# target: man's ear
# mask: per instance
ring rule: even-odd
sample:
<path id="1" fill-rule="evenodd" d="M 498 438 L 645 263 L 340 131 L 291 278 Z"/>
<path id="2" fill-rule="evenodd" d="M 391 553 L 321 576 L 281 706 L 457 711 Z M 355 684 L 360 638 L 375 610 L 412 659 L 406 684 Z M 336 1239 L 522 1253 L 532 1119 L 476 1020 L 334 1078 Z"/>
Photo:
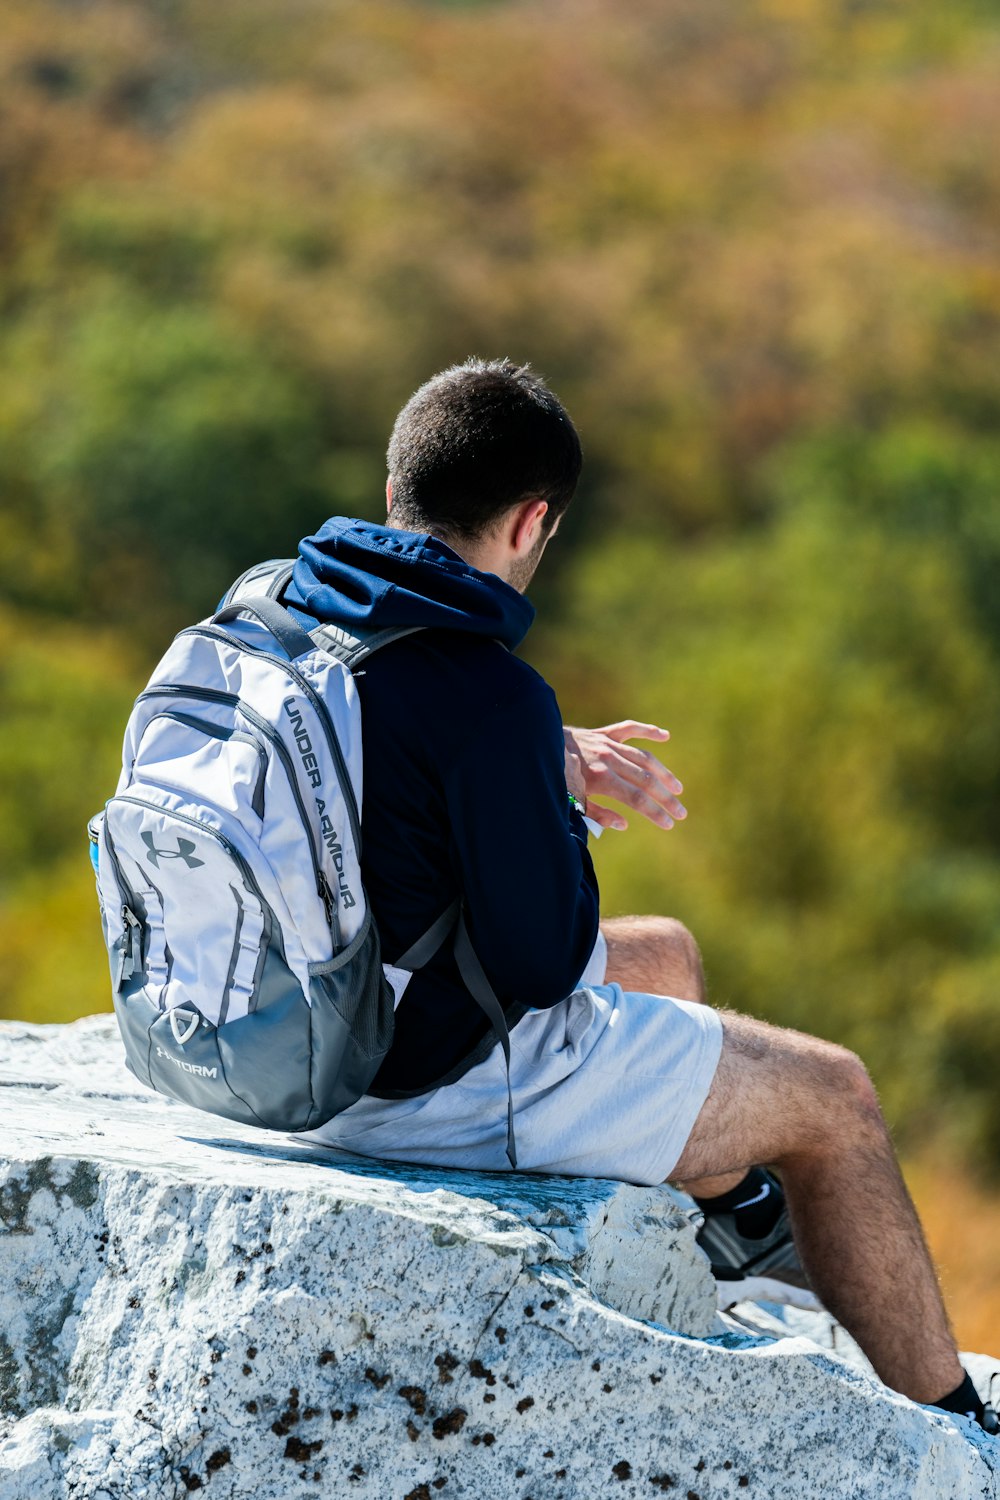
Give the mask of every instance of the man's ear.
<path id="1" fill-rule="evenodd" d="M 386 500 L 387 516 L 391 514 L 393 494 L 392 476 L 388 476 L 386 483 Z"/>
<path id="2" fill-rule="evenodd" d="M 514 510 L 509 538 L 516 556 L 525 556 L 532 551 L 542 534 L 543 520 L 549 509 L 547 501 L 539 499 L 525 501 Z"/>

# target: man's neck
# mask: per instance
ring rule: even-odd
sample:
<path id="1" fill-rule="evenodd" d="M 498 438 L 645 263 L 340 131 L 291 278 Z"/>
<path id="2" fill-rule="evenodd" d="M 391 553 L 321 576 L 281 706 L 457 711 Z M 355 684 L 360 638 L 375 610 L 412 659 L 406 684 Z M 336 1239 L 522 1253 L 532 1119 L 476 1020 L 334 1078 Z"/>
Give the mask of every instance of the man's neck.
<path id="1" fill-rule="evenodd" d="M 489 539 L 476 540 L 454 536 L 438 530 L 431 534 L 435 540 L 444 544 L 470 566 L 481 572 L 494 574 L 507 583 L 500 547 Z M 411 529 L 396 522 L 390 512 L 384 524 L 390 529 Z"/>

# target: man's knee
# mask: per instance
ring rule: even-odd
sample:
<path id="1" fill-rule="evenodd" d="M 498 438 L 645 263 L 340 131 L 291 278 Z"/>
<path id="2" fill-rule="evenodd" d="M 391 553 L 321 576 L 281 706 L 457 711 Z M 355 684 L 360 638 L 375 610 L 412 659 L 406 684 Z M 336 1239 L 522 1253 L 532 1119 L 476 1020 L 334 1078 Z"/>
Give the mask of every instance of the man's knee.
<path id="1" fill-rule="evenodd" d="M 802 1165 L 809 1169 L 822 1158 L 850 1153 L 885 1155 L 888 1138 L 873 1085 L 861 1060 L 853 1052 L 832 1043 L 723 1009 L 723 1045 L 715 1077 L 672 1178 L 683 1182 L 723 1174 L 755 1164 L 773 1164 L 780 1168 Z"/>
<path id="2" fill-rule="evenodd" d="M 802 1133 L 804 1142 L 839 1153 L 851 1147 L 869 1144 L 888 1135 L 873 1082 L 862 1059 L 848 1048 L 810 1036 L 806 1051 L 807 1061 L 798 1080 L 800 1110 L 809 1123 Z"/>
<path id="3" fill-rule="evenodd" d="M 839 1150 L 887 1134 L 874 1085 L 861 1058 L 845 1047 L 805 1034 L 780 1028 L 730 1012 L 722 1012 L 725 1038 L 717 1090 L 741 1100 L 745 1118 L 768 1121 L 786 1149 Z"/>
<path id="4" fill-rule="evenodd" d="M 846 1047 L 805 1033 L 780 1027 L 724 1009 L 722 1015 L 727 1050 L 751 1062 L 764 1065 L 767 1071 L 786 1078 L 791 1088 L 807 1097 L 837 1099 L 863 1113 L 879 1109 L 874 1085 L 861 1058 Z"/>
<path id="5" fill-rule="evenodd" d="M 670 917 L 648 917 L 641 920 L 648 925 L 648 930 L 664 951 L 665 960 L 671 968 L 686 973 L 690 982 L 690 990 L 697 993 L 699 998 L 704 998 L 703 963 L 699 947 L 691 931 L 678 919 Z"/>
<path id="6" fill-rule="evenodd" d="M 603 920 L 601 925 L 608 944 L 608 978 L 622 983 L 624 988 L 641 989 L 652 993 L 669 994 L 692 1000 L 705 1001 L 703 966 L 698 945 L 690 931 L 676 918 L 646 915 L 617 917 Z"/>
<path id="7" fill-rule="evenodd" d="M 882 1113 L 875 1087 L 867 1068 L 860 1057 L 849 1049 L 830 1043 L 822 1043 L 825 1053 L 825 1064 L 831 1087 L 842 1102 L 861 1122 L 882 1125 Z"/>
<path id="8" fill-rule="evenodd" d="M 680 920 L 670 917 L 649 917 L 642 920 L 649 925 L 649 929 L 670 952 L 693 973 L 702 971 L 702 960 L 700 950 L 692 933 Z"/>

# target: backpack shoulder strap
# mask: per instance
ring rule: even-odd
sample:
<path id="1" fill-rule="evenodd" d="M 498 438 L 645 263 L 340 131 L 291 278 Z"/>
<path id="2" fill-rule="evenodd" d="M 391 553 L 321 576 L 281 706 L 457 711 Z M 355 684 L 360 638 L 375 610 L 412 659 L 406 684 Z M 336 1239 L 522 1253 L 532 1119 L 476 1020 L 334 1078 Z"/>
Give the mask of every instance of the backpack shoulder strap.
<path id="1" fill-rule="evenodd" d="M 360 630 L 352 631 L 344 627 L 326 623 L 318 626 L 309 633 L 313 641 L 352 670 L 382 647 L 396 640 L 417 632 L 424 628 L 420 626 L 396 627 L 371 631 Z"/>
<path id="2" fill-rule="evenodd" d="M 350 670 L 354 670 L 362 661 L 389 643 L 423 629 L 421 626 L 399 627 L 368 631 L 361 629 L 353 630 L 329 623 L 323 623 L 308 632 L 313 643 L 340 661 Z M 253 566 L 240 576 L 225 595 L 220 609 L 264 599 L 278 600 L 291 578 L 295 559 L 273 559 Z"/>
<path id="3" fill-rule="evenodd" d="M 264 597 L 276 599 L 290 580 L 295 559 L 273 559 L 255 565 L 244 572 L 228 590 L 221 603 L 220 609 L 243 600 Z"/>

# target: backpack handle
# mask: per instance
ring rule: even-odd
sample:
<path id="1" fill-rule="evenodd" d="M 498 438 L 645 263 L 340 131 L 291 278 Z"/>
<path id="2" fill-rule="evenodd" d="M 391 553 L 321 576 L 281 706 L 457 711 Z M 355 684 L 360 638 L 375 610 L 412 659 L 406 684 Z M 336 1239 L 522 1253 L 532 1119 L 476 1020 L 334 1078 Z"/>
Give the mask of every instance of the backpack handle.
<path id="1" fill-rule="evenodd" d="M 272 599 L 260 596 L 225 606 L 213 616 L 213 623 L 222 624 L 234 619 L 243 613 L 251 614 L 265 627 L 286 653 L 290 660 L 294 660 L 316 649 L 315 643 L 308 634 L 295 620 L 289 611 Z"/>

